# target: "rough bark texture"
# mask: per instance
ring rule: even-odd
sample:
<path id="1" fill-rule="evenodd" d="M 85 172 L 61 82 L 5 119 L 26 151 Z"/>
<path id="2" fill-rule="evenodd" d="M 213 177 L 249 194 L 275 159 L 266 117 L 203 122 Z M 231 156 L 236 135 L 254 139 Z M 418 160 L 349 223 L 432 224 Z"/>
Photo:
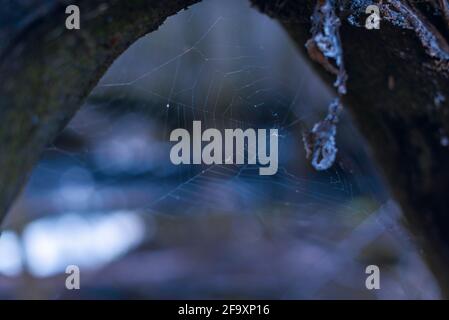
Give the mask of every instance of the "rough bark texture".
<path id="1" fill-rule="evenodd" d="M 2 4 L 0 11 L 0 116 L 2 124 L 0 128 L 0 222 L 17 195 L 46 144 L 50 143 L 75 113 L 89 93 L 116 57 L 140 37 L 158 28 L 167 18 L 199 0 L 165 0 L 101 1 L 83 0 L 77 1 L 35 0 L 19 1 L 12 1 Z M 65 26 L 65 9 L 68 4 L 77 4 L 81 11 L 81 30 L 67 30 Z"/>
<path id="2" fill-rule="evenodd" d="M 415 234 L 426 258 L 438 279 L 445 297 L 449 297 L 449 198 L 447 194 L 449 187 L 449 149 L 444 140 L 449 132 L 449 80 L 445 71 L 431 67 L 434 63 L 433 58 L 427 54 L 415 30 L 406 30 L 382 20 L 380 30 L 369 30 L 351 25 L 342 19 L 342 24 L 340 32 L 346 69 L 348 75 L 347 92 L 343 99 L 343 104 L 350 112 L 359 128 L 369 143 L 376 159 L 383 170 L 392 192 L 404 211 L 408 223 Z M 310 20 L 316 1 L 305 1 L 301 4 L 295 1 L 275 1 L 253 0 L 255 6 L 281 23 L 302 51 L 307 54 L 304 45 L 310 37 Z M 329 84 L 334 81 L 334 77 L 325 71 L 321 65 L 316 64 L 317 70 Z"/>
<path id="3" fill-rule="evenodd" d="M 139 37 L 155 29 L 170 15 L 174 14 L 197 0 L 147 1 L 143 0 L 121 1 L 93 1 L 83 0 L 75 2 L 83 10 L 81 31 L 69 31 L 64 28 L 65 4 L 57 0 L 37 1 L 30 0 L 20 3 L 26 3 L 0 13 L 0 118 L 2 122 L 0 129 L 0 220 L 9 208 L 43 149 L 68 122 L 89 92 L 114 59 Z M 343 11 L 339 14 L 342 22 L 340 33 L 342 41 L 346 71 L 348 75 L 347 92 L 342 103 L 352 114 L 360 129 L 372 146 L 373 152 L 421 245 L 427 258 L 447 298 L 449 285 L 449 197 L 445 194 L 449 187 L 449 150 L 443 138 L 449 134 L 449 82 L 446 72 L 431 66 L 435 64 L 416 31 L 403 29 L 388 22 L 382 21 L 380 30 L 369 30 L 351 25 L 343 18 L 347 13 Z M 293 1 L 251 0 L 257 8 L 280 22 L 305 54 L 304 45 L 310 37 L 310 20 L 316 0 Z M 447 15 L 447 0 L 438 1 L 443 9 L 443 15 L 427 15 L 427 19 L 447 38 L 449 26 L 440 17 Z M 331 84 L 336 79 L 316 63 L 317 71 Z M 18 15 L 11 23 L 6 18 L 12 10 Z"/>

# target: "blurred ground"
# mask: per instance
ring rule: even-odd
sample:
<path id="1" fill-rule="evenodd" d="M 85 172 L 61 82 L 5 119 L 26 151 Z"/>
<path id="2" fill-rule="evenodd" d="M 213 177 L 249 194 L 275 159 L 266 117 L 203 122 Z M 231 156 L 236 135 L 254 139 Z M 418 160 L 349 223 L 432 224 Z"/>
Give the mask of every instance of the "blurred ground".
<path id="1" fill-rule="evenodd" d="M 138 41 L 114 63 L 77 115 L 54 143 L 47 148 L 22 195 L 4 222 L 0 246 L 0 298 L 310 298 L 437 298 L 439 293 L 434 280 L 420 258 L 406 229 L 402 226 L 401 214 L 386 190 L 360 136 L 346 114 L 338 129 L 337 142 L 339 153 L 336 165 L 325 172 L 315 172 L 306 161 L 301 138 L 301 125 L 311 126 L 324 115 L 332 94 L 316 77 L 277 24 L 248 7 L 247 1 L 212 1 L 204 2 L 167 20 L 160 30 Z M 256 166 L 173 166 L 169 159 L 169 133 L 174 128 L 191 126 L 192 120 L 201 120 L 205 126 L 219 128 L 278 128 L 280 170 L 274 177 L 259 176 Z M 69 291 L 64 288 L 65 268 L 70 263 L 81 267 L 81 291 Z M 369 291 L 365 288 L 365 267 L 374 263 L 381 268 L 381 290 Z"/>

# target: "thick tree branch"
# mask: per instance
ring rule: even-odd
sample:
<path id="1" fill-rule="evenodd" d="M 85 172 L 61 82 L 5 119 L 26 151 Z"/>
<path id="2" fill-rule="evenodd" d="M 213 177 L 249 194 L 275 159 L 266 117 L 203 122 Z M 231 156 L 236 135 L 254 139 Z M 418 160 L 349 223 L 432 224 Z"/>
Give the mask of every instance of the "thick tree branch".
<path id="1" fill-rule="evenodd" d="M 360 26 L 350 24 L 345 18 L 355 13 L 348 10 L 339 12 L 342 24 L 340 31 L 347 76 L 347 93 L 343 99 L 343 104 L 351 113 L 357 125 L 368 141 L 375 157 L 383 170 L 395 197 L 401 205 L 409 224 L 416 235 L 420 245 L 444 292 L 445 297 L 449 296 L 449 279 L 448 275 L 449 259 L 449 199 L 446 194 L 449 189 L 449 149 L 447 141 L 449 134 L 449 95 L 448 60 L 444 60 L 446 45 L 445 30 L 436 30 L 445 21 L 437 16 L 426 17 L 424 12 L 408 6 L 388 12 L 397 19 L 401 17 L 400 10 L 410 10 L 422 19 L 407 22 L 410 27 L 404 28 L 394 18 L 382 20 L 380 30 L 368 30 L 363 27 L 366 16 L 364 10 L 360 14 Z M 295 1 L 276 1 L 252 0 L 255 6 L 281 23 L 304 54 L 306 41 L 310 38 L 310 21 L 316 1 L 306 1 L 300 4 Z M 430 36 L 437 38 L 439 47 L 427 48 L 429 38 L 423 38 L 420 22 L 424 22 L 431 32 Z M 321 65 L 315 64 L 316 70 L 329 84 L 336 80 Z M 398 7 L 407 1 L 386 1 Z M 443 50 L 432 55 L 434 49 Z"/>
<path id="2" fill-rule="evenodd" d="M 12 1 L 3 6 L 0 15 L 0 105 L 0 118 L 2 122 L 0 129 L 0 222 L 16 196 L 45 146 L 50 143 L 76 112 L 84 99 L 117 56 L 140 37 L 158 28 L 167 17 L 200 0 L 172 0 L 94 1 L 90 0 L 70 1 L 70 4 L 77 4 L 81 11 L 81 29 L 73 31 L 65 29 L 65 8 L 69 4 L 64 1 L 47 1 L 29 0 L 18 3 Z"/>

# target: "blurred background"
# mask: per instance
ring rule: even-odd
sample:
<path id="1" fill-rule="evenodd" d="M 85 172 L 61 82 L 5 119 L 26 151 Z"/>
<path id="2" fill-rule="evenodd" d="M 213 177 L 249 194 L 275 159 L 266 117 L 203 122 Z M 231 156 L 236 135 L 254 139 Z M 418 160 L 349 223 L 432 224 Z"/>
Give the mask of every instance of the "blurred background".
<path id="1" fill-rule="evenodd" d="M 80 299 L 110 298 L 191 299 L 237 298 L 309 299 L 432 299 L 441 296 L 436 283 L 419 254 L 402 220 L 401 212 L 389 195 L 365 144 L 345 112 L 339 125 L 337 137 L 338 155 L 333 168 L 323 172 L 316 172 L 306 160 L 301 133 L 324 117 L 334 93 L 323 85 L 277 23 L 252 9 L 245 0 L 222 1 L 206 0 L 170 18 L 156 31 L 140 39 L 115 61 L 72 121 L 44 153 L 25 189 L 3 223 L 0 241 L 0 298 Z M 259 176 L 256 165 L 173 165 L 169 158 L 170 148 L 169 133 L 176 128 L 191 128 L 193 120 L 201 120 L 203 128 L 277 128 L 279 132 L 279 170 L 275 176 Z M 65 287 L 65 268 L 73 263 L 81 269 L 81 290 L 68 291 Z M 371 264 L 379 265 L 381 272 L 381 290 L 367 290 L 365 268 Z"/>

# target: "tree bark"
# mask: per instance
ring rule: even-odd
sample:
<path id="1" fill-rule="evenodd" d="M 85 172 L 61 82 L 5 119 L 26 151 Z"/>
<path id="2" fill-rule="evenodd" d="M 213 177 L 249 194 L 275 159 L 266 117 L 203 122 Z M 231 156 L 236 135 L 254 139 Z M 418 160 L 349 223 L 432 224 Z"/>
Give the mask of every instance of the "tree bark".
<path id="1" fill-rule="evenodd" d="M 158 28 L 167 17 L 200 0 L 139 0 L 127 1 L 123 0 L 107 1 L 90 0 L 68 1 L 54 1 L 28 0 L 19 2 L 12 1 L 3 4 L 0 13 L 0 118 L 2 122 L 0 129 L 0 223 L 27 178 L 32 168 L 46 145 L 51 142 L 65 126 L 104 73 L 115 59 L 119 55 L 140 37 Z M 81 12 L 81 30 L 67 30 L 65 26 L 66 13 L 65 9 L 68 4 L 77 4 Z"/>
<path id="2" fill-rule="evenodd" d="M 449 135 L 449 82 L 447 69 L 430 67 L 435 64 L 434 57 L 429 55 L 416 30 L 402 28 L 390 22 L 382 20 L 380 30 L 371 30 L 351 25 L 343 18 L 351 13 L 342 11 L 340 15 L 342 22 L 340 33 L 347 76 L 347 94 L 343 96 L 343 104 L 350 112 L 356 124 L 369 143 L 374 156 L 383 171 L 392 193 L 401 206 L 408 224 L 416 236 L 418 244 L 439 282 L 444 297 L 449 297 L 449 198 L 446 194 L 449 190 L 449 148 L 445 140 Z M 295 1 L 277 1 L 251 0 L 257 8 L 280 22 L 302 52 L 307 54 L 304 44 L 311 36 L 310 31 L 311 27 L 310 18 L 313 14 L 316 2 L 311 0 L 301 4 Z M 320 65 L 315 63 L 316 71 L 330 84 L 336 79 Z M 447 39 L 447 30 L 443 20 L 438 21 L 422 18 L 434 25 L 442 27 L 441 35 Z M 363 20 L 369 15 L 363 14 Z"/>

